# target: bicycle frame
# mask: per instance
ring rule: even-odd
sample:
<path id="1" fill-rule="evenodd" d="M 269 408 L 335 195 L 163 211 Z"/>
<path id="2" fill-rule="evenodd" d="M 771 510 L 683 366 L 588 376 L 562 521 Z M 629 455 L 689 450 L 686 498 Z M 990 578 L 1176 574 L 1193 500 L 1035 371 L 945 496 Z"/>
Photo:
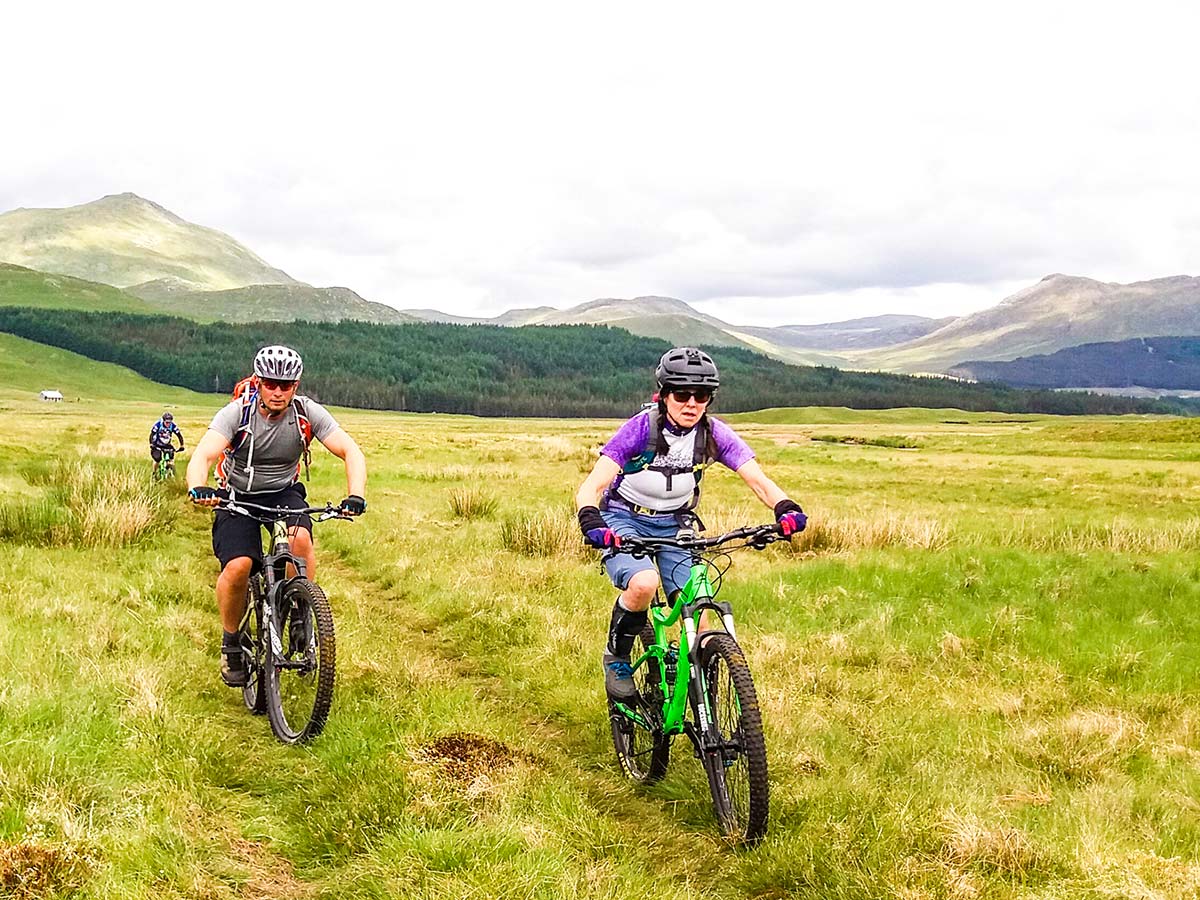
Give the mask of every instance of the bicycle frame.
<path id="1" fill-rule="evenodd" d="M 276 624 L 276 602 L 291 578 L 305 577 L 305 562 L 291 551 L 288 525 L 285 519 L 277 519 L 270 524 L 270 552 L 264 555 L 262 569 L 256 576 L 262 579 L 263 591 L 264 620 L 270 639 L 273 652 L 279 656 L 283 655 L 282 638 Z M 287 564 L 294 565 L 296 575 L 292 576 L 287 575 Z M 251 615 L 248 605 L 245 616 Z"/>
<path id="2" fill-rule="evenodd" d="M 691 550 L 692 561 L 689 578 L 668 610 L 661 604 L 652 605 L 648 612 L 655 642 L 631 665 L 636 672 L 652 660 L 657 660 L 660 685 L 664 699 L 661 711 L 650 711 L 653 716 L 661 715 L 661 723 L 650 723 L 642 712 L 622 703 L 613 704 L 617 710 L 641 727 L 651 730 L 657 726 L 667 735 L 685 733 L 700 750 L 700 735 L 709 731 L 708 710 L 703 702 L 696 702 L 697 729 L 691 728 L 685 717 L 689 696 L 688 688 L 696 658 L 701 617 L 708 610 L 719 615 L 725 631 L 736 641 L 736 635 L 731 604 L 714 599 L 716 593 L 709 574 L 709 564 L 702 554 L 702 549 L 714 549 L 729 540 L 745 539 L 758 548 L 782 536 L 759 527 L 750 527 L 731 532 L 718 538 L 698 541 L 702 546 Z M 681 622 L 682 627 L 673 680 L 668 679 L 670 650 L 667 629 Z M 699 697 L 705 697 L 704 672 L 697 671 L 693 676 L 699 680 Z M 668 543 L 650 540 L 638 542 L 647 544 Z"/>
<path id="3" fill-rule="evenodd" d="M 706 706 L 702 702 L 695 705 L 697 729 L 693 730 L 686 719 L 688 699 L 700 620 L 704 612 L 711 610 L 720 616 L 726 632 L 736 639 L 731 605 L 726 602 L 717 602 L 708 571 L 708 564 L 699 554 L 694 554 L 689 578 L 669 609 L 652 606 L 649 612 L 649 620 L 654 632 L 654 644 L 632 664 L 635 672 L 652 659 L 657 660 L 660 684 L 664 699 L 661 728 L 668 735 L 686 733 L 699 750 L 701 734 L 708 732 L 710 724 Z M 668 683 L 668 655 L 670 651 L 667 629 L 682 620 L 682 634 L 674 666 L 674 682 Z M 653 727 L 640 712 L 618 702 L 617 708 L 641 727 Z M 694 676 L 699 680 L 699 696 L 705 696 L 704 674 L 698 668 Z"/>

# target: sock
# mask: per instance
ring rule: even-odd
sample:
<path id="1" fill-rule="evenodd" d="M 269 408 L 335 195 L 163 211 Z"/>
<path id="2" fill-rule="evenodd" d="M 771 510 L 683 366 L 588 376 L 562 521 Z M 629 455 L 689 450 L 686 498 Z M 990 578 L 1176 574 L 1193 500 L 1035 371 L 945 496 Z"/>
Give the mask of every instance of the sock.
<path id="1" fill-rule="evenodd" d="M 228 632 L 223 630 L 222 635 L 222 650 L 240 650 L 240 640 L 237 632 Z"/>
<path id="2" fill-rule="evenodd" d="M 647 611 L 633 612 L 622 607 L 618 598 L 614 606 L 610 623 L 608 646 L 609 651 L 614 655 L 623 659 L 628 659 L 632 651 L 634 639 L 641 631 L 648 619 Z"/>

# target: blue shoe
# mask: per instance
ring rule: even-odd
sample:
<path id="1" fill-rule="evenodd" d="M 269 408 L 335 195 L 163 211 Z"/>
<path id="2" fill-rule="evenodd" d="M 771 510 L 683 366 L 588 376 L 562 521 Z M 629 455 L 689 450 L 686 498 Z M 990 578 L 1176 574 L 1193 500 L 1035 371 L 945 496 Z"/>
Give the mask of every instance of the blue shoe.
<path id="1" fill-rule="evenodd" d="M 626 658 L 622 658 L 606 651 L 603 656 L 602 663 L 605 673 L 605 685 L 607 696 L 611 701 L 629 704 L 637 699 L 638 693 L 633 677 L 633 671 L 630 661 Z"/>

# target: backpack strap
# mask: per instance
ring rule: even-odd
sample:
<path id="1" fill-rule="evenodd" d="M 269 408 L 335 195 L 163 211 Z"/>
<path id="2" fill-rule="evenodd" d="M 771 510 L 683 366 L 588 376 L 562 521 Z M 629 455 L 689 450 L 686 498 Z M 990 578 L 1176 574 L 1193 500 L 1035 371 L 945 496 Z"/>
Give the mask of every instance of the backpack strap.
<path id="1" fill-rule="evenodd" d="M 657 404 L 647 410 L 649 422 L 646 443 L 642 452 L 630 459 L 622 469 L 621 475 L 633 474 L 648 469 L 664 474 L 670 491 L 673 476 L 681 474 L 681 469 L 654 466 L 653 462 L 660 455 L 665 455 L 669 450 L 663 430 L 664 416 Z M 692 499 L 684 509 L 691 511 L 698 505 L 700 497 L 700 483 L 704 469 L 714 461 L 712 454 L 711 425 L 706 412 L 696 426 L 691 472 L 696 482 Z M 615 485 L 610 487 L 610 491 L 615 489 Z"/>
<path id="2" fill-rule="evenodd" d="M 229 487 L 229 476 L 233 471 L 233 456 L 248 438 L 251 442 L 250 455 L 247 461 L 248 491 L 252 485 L 253 479 L 253 436 L 250 423 L 258 399 L 257 384 L 246 379 L 238 384 L 243 387 L 240 397 L 241 403 L 239 424 L 229 446 L 223 453 L 216 466 L 216 471 L 219 487 L 224 488 Z"/>
<path id="3" fill-rule="evenodd" d="M 292 404 L 295 408 L 297 425 L 303 445 L 302 458 L 304 469 L 304 477 L 306 481 L 310 480 L 309 466 L 311 458 L 311 452 L 310 445 L 313 438 L 313 431 L 311 422 L 307 416 L 303 401 L 298 396 L 293 398 Z M 300 464 L 297 463 L 297 481 L 299 478 Z"/>

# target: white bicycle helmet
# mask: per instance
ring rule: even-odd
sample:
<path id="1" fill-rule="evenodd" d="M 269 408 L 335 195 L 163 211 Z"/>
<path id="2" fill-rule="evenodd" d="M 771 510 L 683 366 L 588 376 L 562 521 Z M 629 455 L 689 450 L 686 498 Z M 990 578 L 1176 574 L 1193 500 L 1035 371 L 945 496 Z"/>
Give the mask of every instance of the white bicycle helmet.
<path id="1" fill-rule="evenodd" d="M 303 368 L 303 364 L 300 355 L 288 347 L 279 345 L 272 345 L 260 349 L 254 358 L 253 369 L 254 373 L 261 378 L 267 378 L 280 381 L 295 381 L 300 378 Z"/>

